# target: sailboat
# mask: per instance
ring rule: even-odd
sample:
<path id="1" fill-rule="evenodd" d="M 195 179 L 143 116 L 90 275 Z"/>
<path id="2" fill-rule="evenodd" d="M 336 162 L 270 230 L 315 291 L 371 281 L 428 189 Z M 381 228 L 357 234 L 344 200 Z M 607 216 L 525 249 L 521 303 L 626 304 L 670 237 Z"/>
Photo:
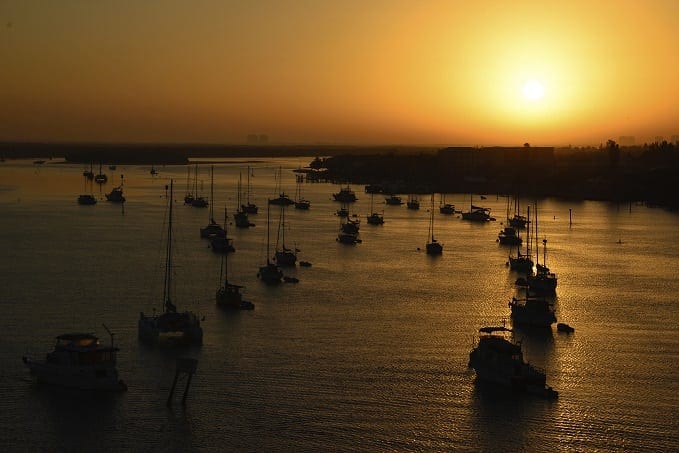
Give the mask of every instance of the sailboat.
<path id="1" fill-rule="evenodd" d="M 456 212 L 455 211 L 454 205 L 445 202 L 445 194 L 441 193 L 441 199 L 439 208 L 439 212 L 442 214 L 448 215 L 452 215 Z"/>
<path id="2" fill-rule="evenodd" d="M 256 204 L 250 202 L 250 198 L 251 188 L 250 181 L 250 177 L 252 172 L 249 166 L 247 168 L 248 175 L 247 173 L 246 199 L 246 204 L 241 204 L 241 210 L 248 214 L 258 214 L 258 208 Z"/>
<path id="3" fill-rule="evenodd" d="M 248 214 L 241 203 L 241 176 L 239 173 L 239 179 L 237 189 L 237 206 L 236 211 L 234 214 L 234 220 L 237 228 L 249 228 L 250 226 L 254 226 L 254 224 L 251 224 L 248 217 Z M 240 208 L 237 207 L 240 206 Z"/>
<path id="4" fill-rule="evenodd" d="M 209 222 L 207 226 L 200 229 L 200 238 L 208 238 L 212 236 L 226 236 L 226 232 L 214 219 L 213 206 L 214 208 L 214 166 L 211 166 L 211 188 L 209 210 Z"/>
<path id="5" fill-rule="evenodd" d="M 172 280 L 173 273 L 172 262 L 172 217 L 173 195 L 173 181 L 170 179 L 170 195 L 168 199 L 169 208 L 168 213 L 166 255 L 163 296 L 163 312 L 158 315 L 154 311 L 153 315 L 148 316 L 141 312 L 138 322 L 138 333 L 139 339 L 145 342 L 156 342 L 163 336 L 179 337 L 183 341 L 194 344 L 202 344 L 203 332 L 199 319 L 192 311 L 178 312 L 177 308 L 171 300 Z"/>
<path id="6" fill-rule="evenodd" d="M 228 278 L 228 259 L 225 253 L 222 257 L 220 271 L 220 286 L 216 292 L 216 304 L 223 308 L 243 310 L 250 310 L 254 309 L 254 304 L 248 301 L 244 300 L 241 292 L 242 286 L 229 283 Z M 227 217 L 226 208 L 225 210 L 225 223 Z"/>
<path id="7" fill-rule="evenodd" d="M 414 210 L 419 210 L 420 206 L 420 203 L 418 197 L 414 195 L 409 195 L 407 202 L 407 209 Z"/>
<path id="8" fill-rule="evenodd" d="M 530 231 L 527 232 L 526 249 L 525 254 L 522 254 L 520 249 L 521 243 L 517 244 L 517 256 L 509 255 L 509 261 L 510 269 L 521 272 L 531 273 L 534 265 L 531 254 L 531 238 Z M 527 217 L 526 224 L 530 225 L 530 205 L 527 209 Z"/>
<path id="9" fill-rule="evenodd" d="M 187 172 L 186 189 L 186 193 L 184 199 L 184 203 L 190 205 L 193 203 L 194 199 L 194 193 L 191 189 L 191 170 L 190 166 L 187 165 Z"/>
<path id="10" fill-rule="evenodd" d="M 280 213 L 276 249 L 274 257 L 274 261 L 280 266 L 295 266 L 297 259 L 297 250 L 287 248 L 285 244 L 285 208 L 281 206 Z"/>
<path id="11" fill-rule="evenodd" d="M 527 227 L 528 221 L 527 217 L 522 215 L 520 209 L 520 198 L 517 193 L 514 204 L 514 213 L 513 217 L 508 219 L 509 224 L 513 227 L 519 229 L 523 229 Z"/>
<path id="12" fill-rule="evenodd" d="M 108 179 L 106 174 L 102 173 L 102 165 L 100 161 L 100 165 L 99 172 L 94 178 L 95 182 L 99 183 L 97 184 L 102 184 L 106 183 Z"/>
<path id="13" fill-rule="evenodd" d="M 547 293 L 555 293 L 557 285 L 557 277 L 546 265 L 546 258 L 547 238 L 543 239 L 543 264 L 540 266 L 539 259 L 539 248 L 537 242 L 538 238 L 537 203 L 535 205 L 535 235 L 534 235 L 536 242 L 536 270 L 535 274 L 529 273 L 527 277 L 528 289 L 533 292 L 542 294 Z"/>
<path id="14" fill-rule="evenodd" d="M 81 194 L 79 195 L 77 200 L 79 205 L 96 205 L 97 201 L 92 192 L 92 179 L 84 173 L 83 174 L 85 177 L 84 181 L 85 185 L 85 189 L 87 189 L 87 185 L 88 179 L 90 184 L 90 194 Z"/>
<path id="15" fill-rule="evenodd" d="M 462 219 L 465 220 L 477 222 L 482 222 L 495 221 L 495 218 L 490 216 L 490 209 L 473 205 L 473 198 L 470 194 L 470 211 L 462 213 Z"/>
<path id="16" fill-rule="evenodd" d="M 233 245 L 233 240 L 228 237 L 227 230 L 227 211 L 225 207 L 224 214 L 224 219 L 223 234 L 219 235 L 215 235 L 210 238 L 211 246 L 213 252 L 227 254 L 225 253 L 235 252 L 235 248 Z"/>
<path id="17" fill-rule="evenodd" d="M 123 194 L 123 187 L 124 177 L 121 173 L 121 181 L 120 185 L 112 189 L 110 193 L 105 194 L 107 201 L 111 202 L 124 203 L 126 200 Z"/>
<path id="18" fill-rule="evenodd" d="M 267 209 L 267 235 L 266 258 L 266 266 L 259 266 L 259 271 L 257 275 L 264 283 L 272 285 L 281 283 L 283 278 L 283 274 L 276 264 L 271 262 L 269 257 L 270 235 L 270 200 L 268 200 Z"/>
<path id="19" fill-rule="evenodd" d="M 282 177 L 282 168 L 279 167 L 277 186 L 279 194 L 277 198 L 269 199 L 267 204 L 272 204 L 276 205 L 285 206 L 294 204 L 294 202 L 282 189 L 282 185 L 281 181 Z"/>
<path id="20" fill-rule="evenodd" d="M 83 171 L 83 176 L 87 178 L 89 180 L 93 180 L 95 175 L 94 174 L 92 168 L 92 161 L 90 164 L 90 169 L 88 170 Z"/>
<path id="21" fill-rule="evenodd" d="M 202 195 L 198 195 L 197 177 L 198 173 L 198 166 L 196 163 L 195 168 L 194 191 L 194 198 L 191 203 L 191 207 L 204 208 L 208 207 L 208 202 Z M 202 180 L 201 182 L 201 191 L 202 189 Z"/>
<path id="22" fill-rule="evenodd" d="M 367 222 L 372 225 L 380 225 L 384 224 L 384 220 L 383 215 L 381 215 L 374 211 L 373 202 L 374 194 L 371 193 L 371 214 L 367 216 Z"/>
<path id="23" fill-rule="evenodd" d="M 429 224 L 429 241 L 426 245 L 426 253 L 429 255 L 442 255 L 443 245 L 436 241 L 434 237 L 434 195 L 432 192 L 431 199 L 430 219 Z"/>
<path id="24" fill-rule="evenodd" d="M 296 175 L 296 194 L 295 209 L 306 210 L 310 209 L 310 201 L 303 198 L 302 195 L 302 189 L 303 175 Z"/>

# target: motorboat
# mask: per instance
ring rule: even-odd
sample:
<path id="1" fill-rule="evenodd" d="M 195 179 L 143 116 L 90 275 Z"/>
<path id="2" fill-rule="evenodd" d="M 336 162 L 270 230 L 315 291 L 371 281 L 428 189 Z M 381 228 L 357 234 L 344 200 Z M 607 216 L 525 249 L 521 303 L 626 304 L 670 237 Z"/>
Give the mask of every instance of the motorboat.
<path id="1" fill-rule="evenodd" d="M 470 211 L 462 213 L 462 219 L 464 220 L 478 222 L 486 222 L 496 220 L 490 214 L 490 209 L 477 206 L 471 205 Z"/>
<path id="2" fill-rule="evenodd" d="M 388 205 L 397 205 L 399 206 L 403 204 L 401 197 L 393 194 L 388 197 L 385 198 L 385 203 Z"/>
<path id="3" fill-rule="evenodd" d="M 103 345 L 97 337 L 89 333 L 66 333 L 56 337 L 56 343 L 52 352 L 46 354 L 45 360 L 37 360 L 27 356 L 21 357 L 24 363 L 39 382 L 81 390 L 110 391 L 122 391 L 127 390 L 126 384 L 119 379 L 116 365 L 118 348 L 111 344 L 107 346 Z"/>
<path id="4" fill-rule="evenodd" d="M 120 203 L 124 203 L 126 199 L 123 195 L 123 177 L 121 174 L 121 184 L 118 186 L 112 189 L 110 193 L 105 194 L 107 201 L 112 202 Z"/>
<path id="5" fill-rule="evenodd" d="M 514 342 L 511 336 L 513 331 L 503 326 L 497 327 L 484 327 L 479 330 L 478 342 L 469 355 L 469 367 L 474 369 L 479 380 L 490 383 L 509 389 L 525 392 L 540 394 L 551 397 L 557 397 L 559 393 L 546 386 L 546 375 L 545 371 L 524 361 L 521 344 Z"/>
<path id="6" fill-rule="evenodd" d="M 78 204 L 83 205 L 95 205 L 97 202 L 96 198 L 93 195 L 89 194 L 82 194 L 78 196 Z"/>
<path id="7" fill-rule="evenodd" d="M 509 226 L 500 231 L 498 235 L 498 242 L 502 245 L 518 245 L 522 244 L 522 238 L 518 234 L 518 232 L 516 228 Z"/>
<path id="8" fill-rule="evenodd" d="M 576 330 L 573 327 L 565 323 L 557 323 L 557 331 L 562 332 L 568 333 L 572 333 Z"/>
<path id="9" fill-rule="evenodd" d="M 367 216 L 367 223 L 373 225 L 380 225 L 384 224 L 384 220 L 383 216 L 375 212 L 373 212 L 373 213 Z"/>
<path id="10" fill-rule="evenodd" d="M 419 210 L 420 206 L 420 202 L 419 201 L 416 197 L 412 196 L 407 200 L 406 206 L 407 204 L 407 209 L 414 210 Z"/>
<path id="11" fill-rule="evenodd" d="M 352 202 L 356 202 L 358 199 L 355 194 L 355 192 L 351 189 L 349 185 L 345 187 L 341 188 L 339 192 L 333 194 L 333 200 L 345 203 Z"/>
<path id="12" fill-rule="evenodd" d="M 541 297 L 527 297 L 523 299 L 518 299 L 513 297 L 509 304 L 511 311 L 511 317 L 514 325 L 532 328 L 550 328 L 552 324 L 556 322 L 556 317 L 553 308 L 547 300 Z"/>

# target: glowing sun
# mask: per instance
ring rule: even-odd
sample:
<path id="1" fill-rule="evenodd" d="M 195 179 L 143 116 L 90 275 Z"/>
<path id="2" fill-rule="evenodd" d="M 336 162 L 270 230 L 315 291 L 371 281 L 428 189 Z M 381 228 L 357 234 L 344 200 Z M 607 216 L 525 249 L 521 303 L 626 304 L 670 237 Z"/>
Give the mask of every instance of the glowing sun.
<path id="1" fill-rule="evenodd" d="M 544 86 L 539 81 L 535 80 L 529 80 L 524 83 L 523 88 L 523 94 L 526 99 L 532 101 L 537 101 L 544 97 Z"/>

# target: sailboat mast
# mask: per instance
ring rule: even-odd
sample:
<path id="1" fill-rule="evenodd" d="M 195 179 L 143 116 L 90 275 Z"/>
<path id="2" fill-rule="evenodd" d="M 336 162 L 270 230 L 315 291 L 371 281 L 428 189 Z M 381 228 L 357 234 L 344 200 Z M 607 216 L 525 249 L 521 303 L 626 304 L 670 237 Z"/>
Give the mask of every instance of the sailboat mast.
<path id="1" fill-rule="evenodd" d="M 536 265 L 540 264 L 539 263 L 539 256 L 538 227 L 538 219 L 537 200 L 535 203 L 535 232 L 536 252 Z"/>
<path id="2" fill-rule="evenodd" d="M 267 265 L 271 264 L 270 263 L 269 253 L 270 241 L 270 200 L 268 200 L 267 205 L 267 238 L 266 253 L 266 257 Z"/>
<path id="3" fill-rule="evenodd" d="M 214 223 L 214 214 L 213 210 L 214 206 L 214 194 L 213 190 L 214 182 L 214 165 L 212 165 L 211 168 L 211 190 L 209 203 L 210 209 L 209 208 L 210 216 L 209 221 L 210 223 Z"/>
<path id="4" fill-rule="evenodd" d="M 246 192 L 247 204 L 250 205 L 250 168 L 248 165 L 247 170 L 248 174 L 247 175 L 247 190 Z M 240 177 L 239 175 L 239 179 L 240 181 Z M 240 200 L 239 203 L 240 205 Z"/>
<path id="5" fill-rule="evenodd" d="M 172 242 L 172 220 L 173 198 L 173 181 L 171 178 L 170 183 L 169 208 L 167 238 L 166 252 L 165 275 L 164 293 L 163 295 L 164 303 L 167 307 L 167 301 L 168 303 L 170 298 L 171 278 Z"/>

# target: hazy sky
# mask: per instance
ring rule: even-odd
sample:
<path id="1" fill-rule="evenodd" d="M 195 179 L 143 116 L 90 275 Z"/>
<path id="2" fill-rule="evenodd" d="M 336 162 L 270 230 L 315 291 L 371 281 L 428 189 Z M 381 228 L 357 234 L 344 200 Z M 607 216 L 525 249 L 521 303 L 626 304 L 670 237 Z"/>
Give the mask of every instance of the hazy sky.
<path id="1" fill-rule="evenodd" d="M 67 1 L 0 0 L 0 140 L 244 143 L 248 133 L 268 134 L 272 142 L 300 143 L 409 144 L 594 144 L 623 135 L 635 135 L 638 142 L 679 133 L 679 0 L 544 1 L 349 1 L 95 0 Z"/>

